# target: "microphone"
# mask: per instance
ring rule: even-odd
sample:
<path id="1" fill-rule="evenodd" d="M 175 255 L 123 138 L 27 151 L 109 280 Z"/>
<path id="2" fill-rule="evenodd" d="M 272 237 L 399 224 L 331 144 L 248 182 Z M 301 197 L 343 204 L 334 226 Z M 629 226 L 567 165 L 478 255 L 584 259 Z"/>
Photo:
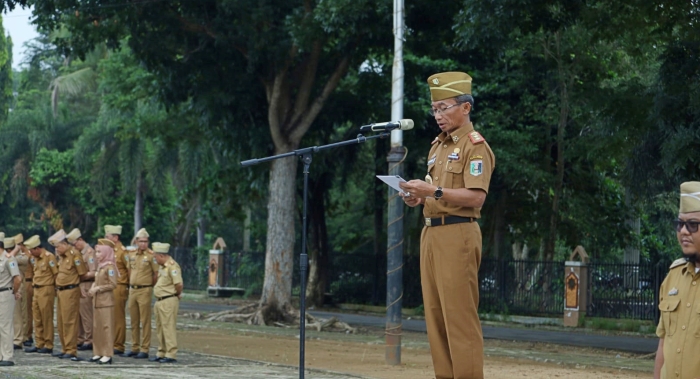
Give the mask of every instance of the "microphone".
<path id="1" fill-rule="evenodd" d="M 361 126 L 360 130 L 361 132 L 372 131 L 380 131 L 403 130 L 411 130 L 414 126 L 413 120 L 409 119 L 404 119 L 396 121 L 377 123 Z"/>

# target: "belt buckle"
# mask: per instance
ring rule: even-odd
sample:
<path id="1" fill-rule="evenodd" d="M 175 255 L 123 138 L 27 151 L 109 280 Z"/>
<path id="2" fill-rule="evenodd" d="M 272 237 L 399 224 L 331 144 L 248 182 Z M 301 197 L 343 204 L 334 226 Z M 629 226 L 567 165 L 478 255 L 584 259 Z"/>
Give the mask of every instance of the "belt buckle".
<path id="1" fill-rule="evenodd" d="M 431 223 L 431 218 L 425 218 L 425 225 L 429 227 L 432 226 Z"/>

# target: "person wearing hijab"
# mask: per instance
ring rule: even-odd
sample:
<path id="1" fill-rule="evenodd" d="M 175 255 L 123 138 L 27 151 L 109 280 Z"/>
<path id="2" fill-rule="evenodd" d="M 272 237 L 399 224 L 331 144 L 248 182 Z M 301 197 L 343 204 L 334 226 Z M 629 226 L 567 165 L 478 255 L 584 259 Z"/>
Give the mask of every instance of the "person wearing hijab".
<path id="1" fill-rule="evenodd" d="M 93 299 L 94 312 L 93 313 L 93 350 L 94 356 L 88 361 L 100 364 L 111 364 L 112 362 L 114 339 L 114 309 L 115 303 L 114 294 L 114 290 L 117 286 L 117 278 L 120 275 L 116 267 L 114 244 L 111 240 L 105 239 L 99 239 L 96 246 L 97 270 L 95 280 L 87 295 Z"/>

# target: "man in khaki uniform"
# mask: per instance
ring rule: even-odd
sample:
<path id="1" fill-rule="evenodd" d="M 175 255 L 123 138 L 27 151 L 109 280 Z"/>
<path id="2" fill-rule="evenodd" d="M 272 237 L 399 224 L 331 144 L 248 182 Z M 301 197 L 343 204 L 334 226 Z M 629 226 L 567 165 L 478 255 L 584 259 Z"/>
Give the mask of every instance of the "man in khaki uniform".
<path id="1" fill-rule="evenodd" d="M 78 333 L 78 350 L 92 350 L 93 326 L 93 300 L 86 295 L 94 282 L 97 269 L 97 263 L 95 257 L 95 251 L 82 237 L 80 230 L 76 228 L 71 231 L 66 237 L 69 244 L 73 246 L 81 253 L 82 259 L 88 269 L 84 279 L 81 280 L 80 287 L 81 296 L 80 301 L 80 308 L 79 312 L 80 318 Z"/>
<path id="2" fill-rule="evenodd" d="M 62 359 L 69 359 L 73 361 L 78 361 L 77 352 L 78 325 L 80 321 L 79 312 L 81 292 L 79 287 L 81 280 L 84 280 L 88 271 L 80 253 L 76 252 L 68 242 L 66 238 L 66 234 L 62 229 L 52 235 L 48 240 L 55 248 L 61 258 L 58 267 L 58 273 L 56 277 L 56 289 L 58 293 L 58 328 L 62 349 L 62 354 L 57 356 Z"/>
<path id="3" fill-rule="evenodd" d="M 104 229 L 105 233 L 105 238 L 113 242 L 114 246 L 116 264 L 119 275 L 117 281 L 117 286 L 113 293 L 114 293 L 114 354 L 119 355 L 124 354 L 125 349 L 126 329 L 126 307 L 128 296 L 129 277 L 128 266 L 128 255 L 123 245 L 120 240 L 122 229 L 122 225 L 105 225 Z"/>
<path id="4" fill-rule="evenodd" d="M 131 352 L 122 355 L 126 357 L 133 357 L 137 359 L 147 359 L 151 340 L 151 319 L 152 315 L 151 304 L 153 287 L 156 282 L 158 271 L 158 265 L 153 257 L 153 253 L 148 247 L 149 235 L 146 229 L 142 228 L 137 232 L 136 237 L 138 248 L 136 251 L 129 254 L 129 273 L 130 277 L 129 308 L 131 321 L 132 339 L 132 347 Z"/>
<path id="5" fill-rule="evenodd" d="M 411 207 L 424 205 L 425 226 L 421 235 L 421 279 L 428 335 L 436 379 L 483 379 L 483 335 L 477 311 L 479 302 L 478 271 L 480 265 L 482 246 L 481 232 L 477 221 L 488 191 L 491 176 L 495 166 L 494 154 L 480 133 L 476 132 L 470 120 L 473 103 L 471 95 L 471 76 L 461 72 L 445 72 L 428 77 L 432 101 L 432 113 L 442 133 L 434 140 L 428 157 L 426 181 L 414 180 L 401 184 L 404 202 Z"/>
<path id="6" fill-rule="evenodd" d="M 15 259 L 17 264 L 20 275 L 19 298 L 16 302 L 14 307 L 13 326 L 14 335 L 13 348 L 16 350 L 21 350 L 24 341 L 23 324 L 23 319 L 27 316 L 25 299 L 22 296 L 24 292 L 23 288 L 27 286 L 24 282 L 24 273 L 29 265 L 29 257 L 23 254 L 15 242 L 15 238 L 4 238 L 4 247 L 8 254 Z"/>
<path id="7" fill-rule="evenodd" d="M 154 256 L 159 265 L 158 278 L 157 282 L 154 288 L 154 294 L 156 298 L 156 302 L 154 308 L 156 320 L 156 328 L 157 338 L 159 342 L 157 356 L 148 360 L 163 363 L 176 363 L 177 341 L 176 322 L 183 285 L 182 273 L 179 265 L 169 255 L 170 244 L 154 242 L 152 246 L 155 255 Z"/>
<path id="8" fill-rule="evenodd" d="M 35 338 L 36 342 L 35 346 L 24 350 L 28 353 L 34 353 L 34 352 L 51 354 L 53 352 L 54 330 L 54 326 L 53 322 L 54 316 L 55 284 L 55 278 L 58 272 L 58 269 L 55 256 L 41 247 L 41 242 L 38 235 L 34 235 L 24 242 L 25 247 L 29 249 L 33 257 L 33 266 L 34 270 L 33 283 L 34 294 L 32 303 Z"/>
<path id="9" fill-rule="evenodd" d="M 14 241 L 18 250 L 16 257 L 23 256 L 27 257 L 29 263 L 23 273 L 24 278 L 24 282 L 22 287 L 21 300 L 24 304 L 23 309 L 26 308 L 23 315 L 23 326 L 22 324 L 24 346 L 30 346 L 34 343 L 33 334 L 33 314 L 32 310 L 33 294 L 33 275 L 34 270 L 33 263 L 35 260 L 29 250 L 24 244 L 24 239 L 21 233 L 14 236 Z"/>
<path id="10" fill-rule="evenodd" d="M 660 300 L 659 307 L 661 314 L 656 333 L 660 339 L 657 351 L 654 372 L 654 379 L 692 379 L 700 377 L 700 340 L 697 336 L 700 332 L 700 274 L 700 232 L 697 228 L 700 224 L 700 182 L 687 182 L 680 185 L 680 206 L 678 218 L 674 222 L 677 238 L 684 257 L 673 262 L 667 275 L 660 288 Z"/>
<path id="11" fill-rule="evenodd" d="M 14 362 L 12 361 L 14 352 L 13 345 L 14 332 L 13 329 L 13 320 L 15 304 L 20 298 L 20 292 L 19 292 L 21 281 L 20 271 L 15 258 L 4 249 L 4 243 L 15 240 L 13 238 L 0 240 L 0 366 L 13 366 Z"/>

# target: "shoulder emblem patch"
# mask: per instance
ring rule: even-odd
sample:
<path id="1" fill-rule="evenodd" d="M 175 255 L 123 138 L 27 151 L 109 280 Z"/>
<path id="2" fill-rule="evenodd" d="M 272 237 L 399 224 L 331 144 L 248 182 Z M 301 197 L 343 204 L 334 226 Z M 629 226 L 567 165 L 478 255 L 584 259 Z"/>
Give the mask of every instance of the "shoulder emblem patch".
<path id="1" fill-rule="evenodd" d="M 14 268 L 16 267 L 16 263 L 14 262 L 10 262 L 10 268 Z"/>
<path id="2" fill-rule="evenodd" d="M 176 270 L 172 270 L 171 272 L 172 276 L 176 276 L 178 275 L 178 271 Z"/>
<path id="3" fill-rule="evenodd" d="M 481 160 L 473 160 L 469 162 L 470 166 L 470 174 L 473 176 L 480 176 L 483 172 L 483 161 Z"/>
<path id="4" fill-rule="evenodd" d="M 110 269 L 109 271 L 108 269 L 108 275 L 111 277 L 115 276 L 114 275 L 114 270 Z"/>
<path id="5" fill-rule="evenodd" d="M 474 144 L 479 144 L 485 142 L 485 140 L 478 132 L 474 131 L 469 134 L 469 137 L 473 145 Z"/>
<path id="6" fill-rule="evenodd" d="M 51 267 L 55 267 L 55 262 L 53 261 L 49 261 L 49 266 Z"/>
<path id="7" fill-rule="evenodd" d="M 80 266 L 81 262 L 79 259 L 76 259 L 74 260 L 75 266 Z"/>

